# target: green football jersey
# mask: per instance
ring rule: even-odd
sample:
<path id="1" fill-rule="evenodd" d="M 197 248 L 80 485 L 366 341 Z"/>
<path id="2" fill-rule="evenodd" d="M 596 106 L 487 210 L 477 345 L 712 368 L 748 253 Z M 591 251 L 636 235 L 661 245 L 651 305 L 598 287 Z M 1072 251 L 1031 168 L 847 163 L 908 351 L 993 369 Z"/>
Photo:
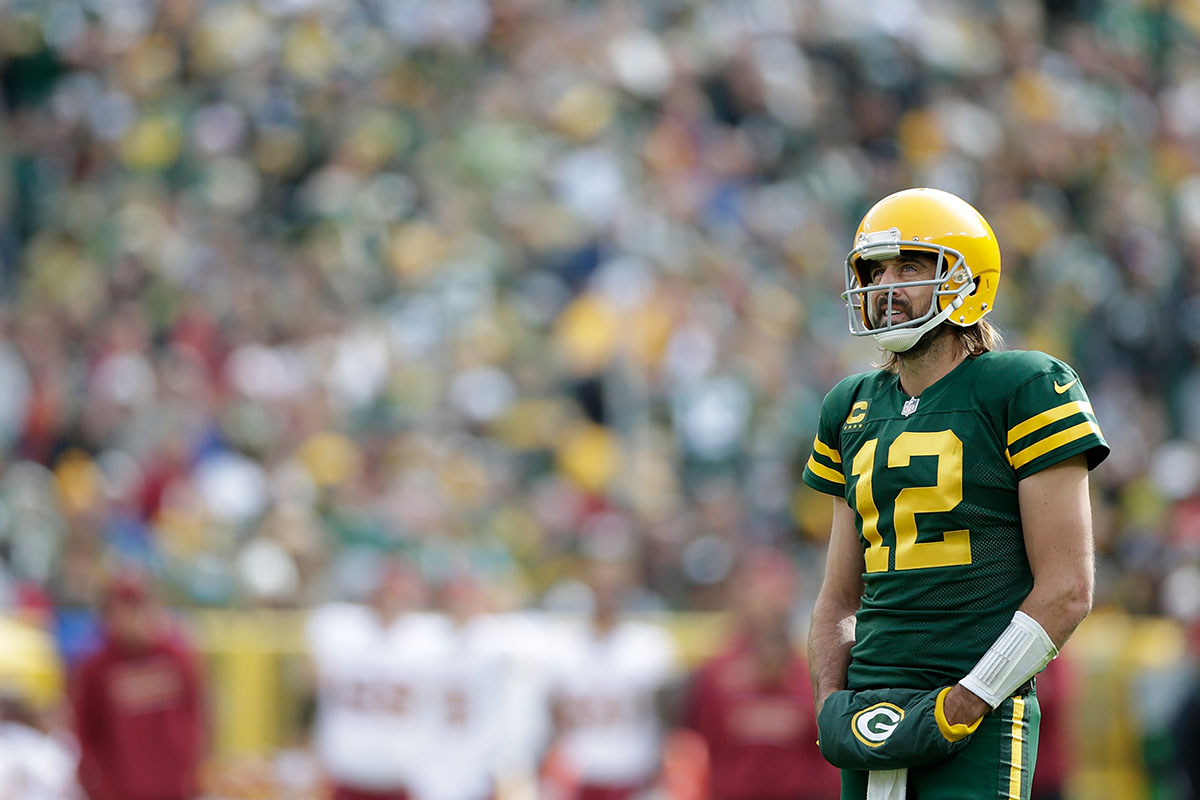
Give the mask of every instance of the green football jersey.
<path id="1" fill-rule="evenodd" d="M 1006 627 L 1034 584 L 1022 534 L 1017 488 L 1019 480 L 1073 456 L 1084 454 L 1090 470 L 1103 460 L 1109 451 L 1077 374 L 1065 363 L 1039 352 L 1007 351 L 968 358 L 914 399 L 901 392 L 897 375 L 882 370 L 848 377 L 831 390 L 822 403 L 818 431 L 802 480 L 819 491 L 845 498 L 853 510 L 865 556 L 864 590 L 848 676 L 848 688 L 934 688 L 961 680 Z"/>

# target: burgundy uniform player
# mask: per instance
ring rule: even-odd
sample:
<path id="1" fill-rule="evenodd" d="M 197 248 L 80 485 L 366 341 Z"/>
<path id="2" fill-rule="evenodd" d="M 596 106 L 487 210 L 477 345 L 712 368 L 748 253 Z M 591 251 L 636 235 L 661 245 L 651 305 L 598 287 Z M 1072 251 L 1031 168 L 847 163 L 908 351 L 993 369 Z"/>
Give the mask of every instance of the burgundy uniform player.
<path id="1" fill-rule="evenodd" d="M 144 577 L 129 571 L 114 578 L 105 588 L 101 602 L 104 644 L 79 664 L 70 689 L 80 753 L 78 776 L 90 800 L 185 800 L 196 797 L 199 768 L 207 749 L 203 683 L 194 651 L 152 596 Z"/>
<path id="2" fill-rule="evenodd" d="M 823 760 L 816 743 L 817 734 L 808 669 L 793 645 L 791 622 L 798 578 L 786 555 L 772 551 L 756 551 L 747 557 L 734 578 L 734 603 L 737 625 L 733 639 L 722 652 L 699 668 L 690 684 L 684 722 L 701 735 L 708 747 L 710 766 L 710 797 L 714 800 L 821 800 L 838 797 L 839 772 Z"/>

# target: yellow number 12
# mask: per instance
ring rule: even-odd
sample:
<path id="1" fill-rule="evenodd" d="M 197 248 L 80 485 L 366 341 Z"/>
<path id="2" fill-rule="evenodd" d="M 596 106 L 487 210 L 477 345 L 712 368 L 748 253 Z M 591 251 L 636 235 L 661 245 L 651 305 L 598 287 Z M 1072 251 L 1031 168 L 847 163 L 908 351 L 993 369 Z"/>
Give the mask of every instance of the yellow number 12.
<path id="1" fill-rule="evenodd" d="M 887 468 L 906 468 L 915 456 L 937 456 L 937 483 L 932 486 L 912 486 L 902 489 L 897 495 L 893 510 L 896 552 L 895 570 L 906 570 L 971 564 L 972 560 L 969 530 L 944 531 L 941 540 L 918 542 L 916 515 L 951 511 L 961 502 L 963 483 L 963 444 L 951 430 L 934 432 L 902 432 L 888 448 Z M 872 483 L 878 439 L 871 439 L 855 454 L 852 464 L 852 474 L 858 477 L 855 497 L 857 509 L 862 519 L 862 533 L 868 544 L 865 554 L 866 572 L 879 572 L 888 570 L 889 551 L 878 528 L 879 514 L 872 491 Z"/>

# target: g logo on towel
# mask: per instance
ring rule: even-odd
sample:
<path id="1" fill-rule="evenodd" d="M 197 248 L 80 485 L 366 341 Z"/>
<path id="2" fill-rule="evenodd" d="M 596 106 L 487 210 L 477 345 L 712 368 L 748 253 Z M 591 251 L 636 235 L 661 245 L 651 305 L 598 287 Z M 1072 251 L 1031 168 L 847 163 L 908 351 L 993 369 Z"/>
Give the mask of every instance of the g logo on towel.
<path id="1" fill-rule="evenodd" d="M 882 702 L 873 705 L 856 713 L 851 719 L 851 728 L 855 737 L 866 746 L 874 748 L 883 744 L 892 734 L 904 717 L 905 711 L 892 703 Z"/>

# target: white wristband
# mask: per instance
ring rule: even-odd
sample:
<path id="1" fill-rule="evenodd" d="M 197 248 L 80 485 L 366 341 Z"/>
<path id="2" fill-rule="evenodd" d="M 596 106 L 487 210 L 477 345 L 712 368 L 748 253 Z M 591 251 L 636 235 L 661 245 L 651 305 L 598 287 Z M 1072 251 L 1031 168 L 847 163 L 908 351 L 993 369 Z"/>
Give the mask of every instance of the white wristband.
<path id="1" fill-rule="evenodd" d="M 1023 612 L 1017 611 L 1009 625 L 977 663 L 970 673 L 960 681 L 961 685 L 984 700 L 994 709 L 1032 677 L 1042 670 L 1057 654 L 1057 648 L 1038 622 Z"/>

